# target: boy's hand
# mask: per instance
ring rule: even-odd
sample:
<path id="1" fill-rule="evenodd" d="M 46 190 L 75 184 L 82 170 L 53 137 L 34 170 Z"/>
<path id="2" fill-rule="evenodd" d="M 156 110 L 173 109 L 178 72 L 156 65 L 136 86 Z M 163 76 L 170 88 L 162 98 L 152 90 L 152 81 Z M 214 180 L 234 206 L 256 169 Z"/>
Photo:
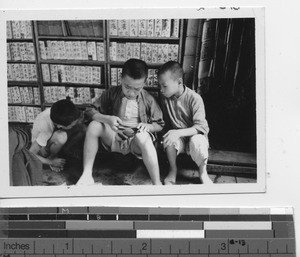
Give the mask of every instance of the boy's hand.
<path id="1" fill-rule="evenodd" d="M 122 125 L 122 121 L 119 117 L 115 116 L 108 116 L 106 119 L 106 123 L 113 129 L 111 130 L 117 131 L 119 126 Z"/>
<path id="2" fill-rule="evenodd" d="M 138 123 L 140 124 L 136 127 L 140 130 L 138 131 L 145 132 L 151 132 L 152 128 L 153 128 L 151 124 L 145 123 Z"/>
<path id="3" fill-rule="evenodd" d="M 169 130 L 163 137 L 163 143 L 165 148 L 169 146 L 171 146 L 175 144 L 180 138 L 181 136 L 180 137 L 180 132 L 177 130 Z"/>
<path id="4" fill-rule="evenodd" d="M 55 158 L 50 161 L 50 165 L 54 167 L 63 168 L 66 162 L 66 160 L 61 158 Z"/>

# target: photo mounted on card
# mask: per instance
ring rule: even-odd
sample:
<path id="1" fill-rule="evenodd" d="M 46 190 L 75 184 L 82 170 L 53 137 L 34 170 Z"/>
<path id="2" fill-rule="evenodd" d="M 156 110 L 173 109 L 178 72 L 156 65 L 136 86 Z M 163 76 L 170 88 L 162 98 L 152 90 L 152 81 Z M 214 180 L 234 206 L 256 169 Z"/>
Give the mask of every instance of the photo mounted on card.
<path id="1" fill-rule="evenodd" d="M 0 43 L 1 58 L 0 63 L 1 72 L 0 103 L 2 170 L 0 197 L 104 196 L 237 193 L 265 192 L 265 85 L 264 8 L 212 7 L 182 9 L 62 10 L 17 10 L 2 11 Z"/>

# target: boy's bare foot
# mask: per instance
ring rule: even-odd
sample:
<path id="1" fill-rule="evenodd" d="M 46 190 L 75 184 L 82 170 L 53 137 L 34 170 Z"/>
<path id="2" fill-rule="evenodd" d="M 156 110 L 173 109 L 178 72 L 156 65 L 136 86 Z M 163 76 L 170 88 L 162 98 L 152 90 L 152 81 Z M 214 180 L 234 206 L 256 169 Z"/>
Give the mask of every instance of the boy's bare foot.
<path id="1" fill-rule="evenodd" d="M 208 175 L 203 175 L 203 173 L 201 177 L 200 175 L 200 182 L 203 184 L 207 184 L 205 185 L 209 184 L 213 184 L 213 182 L 209 177 Z"/>
<path id="2" fill-rule="evenodd" d="M 152 183 L 155 185 L 162 185 L 162 183 L 159 179 L 159 181 Z"/>
<path id="3" fill-rule="evenodd" d="M 174 171 L 170 170 L 168 175 L 167 176 L 164 180 L 164 184 L 167 185 L 175 185 L 176 183 L 177 171 Z"/>
<path id="4" fill-rule="evenodd" d="M 78 186 L 86 186 L 93 185 L 95 183 L 93 177 L 91 175 L 87 175 L 83 173 L 83 174 L 80 178 L 76 184 Z"/>

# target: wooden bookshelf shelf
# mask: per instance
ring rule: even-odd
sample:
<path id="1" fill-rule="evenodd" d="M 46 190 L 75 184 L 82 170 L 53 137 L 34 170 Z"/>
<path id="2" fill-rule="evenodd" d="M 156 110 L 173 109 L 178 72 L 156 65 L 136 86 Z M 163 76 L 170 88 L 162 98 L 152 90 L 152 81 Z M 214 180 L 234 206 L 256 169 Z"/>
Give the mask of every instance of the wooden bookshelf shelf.
<path id="1" fill-rule="evenodd" d="M 91 41 L 102 42 L 106 39 L 105 38 L 93 37 L 87 37 L 69 36 L 38 36 L 38 39 L 41 40 L 48 40 L 65 41 Z"/>
<path id="2" fill-rule="evenodd" d="M 8 103 L 8 106 L 30 106 L 35 107 L 39 107 L 42 105 L 33 104 L 19 103 Z"/>
<path id="3" fill-rule="evenodd" d="M 16 38 L 7 38 L 7 43 L 20 42 L 33 42 L 33 38 L 18 38 L 20 39 Z"/>
<path id="4" fill-rule="evenodd" d="M 142 42 L 140 41 L 152 42 L 156 43 L 157 42 L 170 42 L 174 43 L 174 42 L 178 43 L 180 40 L 180 38 L 170 37 L 128 37 L 114 36 L 110 36 L 110 41 L 115 41 L 120 42 L 124 41 L 129 42 L 135 41 Z"/>
<path id="5" fill-rule="evenodd" d="M 125 62 L 126 61 L 120 62 L 122 61 L 111 61 L 107 63 L 111 64 L 109 65 L 112 67 L 116 66 L 117 67 L 121 67 Z M 148 68 L 157 68 L 163 65 L 165 63 L 147 63 Z"/>
<path id="6" fill-rule="evenodd" d="M 94 105 L 92 103 L 82 104 L 76 104 L 75 102 L 75 104 L 79 109 L 83 109 L 88 107 L 92 107 Z M 52 103 L 45 103 L 44 106 L 47 107 L 51 107 L 52 105 Z"/>
<path id="7" fill-rule="evenodd" d="M 21 60 L 8 60 L 7 63 L 9 63 L 16 64 L 14 63 L 20 64 L 18 63 L 23 64 L 27 64 L 25 63 L 30 64 L 36 64 L 36 61 Z"/>
<path id="8" fill-rule="evenodd" d="M 36 81 L 8 81 L 8 86 L 27 86 L 36 87 L 40 86 L 37 84 L 40 82 Z"/>
<path id="9" fill-rule="evenodd" d="M 103 84 L 87 84 L 77 83 L 61 82 L 44 82 L 42 83 L 46 86 L 57 86 L 74 87 L 85 87 L 100 88 L 105 89 L 105 85 Z"/>
<path id="10" fill-rule="evenodd" d="M 120 71 L 125 61 L 110 61 L 111 54 L 111 45 L 117 46 L 115 54 L 121 55 L 125 58 L 113 58 L 113 60 L 123 60 L 133 58 L 134 48 L 138 53 L 139 58 L 145 61 L 149 67 L 148 84 L 145 89 L 154 94 L 160 93 L 157 84 L 157 69 L 175 53 L 176 59 L 181 62 L 182 57 L 183 25 L 185 20 L 162 20 L 156 19 L 152 24 L 161 22 L 160 27 L 154 27 L 152 36 L 148 32 L 142 36 L 122 36 L 123 24 L 116 29 L 121 36 L 115 36 L 110 34 L 111 29 L 109 20 L 93 20 L 29 21 L 25 21 L 28 27 L 27 34 L 21 33 L 14 35 L 13 25 L 20 21 L 11 21 L 10 35 L 7 40 L 8 50 L 8 59 L 7 63 L 10 69 L 9 78 L 15 79 L 16 70 L 25 71 L 27 66 L 23 64 L 31 64 L 29 74 L 38 79 L 34 81 L 8 81 L 8 87 L 19 87 L 20 94 L 24 94 L 25 90 L 33 90 L 39 101 L 35 97 L 35 102 L 41 104 L 9 104 L 10 109 L 16 108 L 15 112 L 21 112 L 21 120 L 27 120 L 29 124 L 34 117 L 27 117 L 30 108 L 34 108 L 34 115 L 48 107 L 51 107 L 53 102 L 68 96 L 79 108 L 84 108 L 87 104 L 76 104 L 86 101 L 88 106 L 108 88 L 120 84 Z M 160 52 L 154 48 L 150 52 L 164 57 L 157 60 L 162 61 L 152 63 L 146 58 L 144 49 L 145 44 L 160 48 Z M 35 58 L 28 58 L 29 61 L 15 61 L 19 59 L 27 59 L 28 54 L 28 50 L 13 54 L 9 53 L 24 46 L 30 48 L 30 57 L 33 53 Z M 87 83 L 52 82 L 51 81 L 69 81 L 90 81 Z M 159 33 L 164 23 L 167 27 L 168 33 Z M 128 24 L 128 20 L 113 20 L 117 23 Z M 20 95 L 22 99 L 28 99 L 28 96 Z M 15 122 L 15 114 L 11 114 L 14 124 Z M 171 49 L 169 54 L 163 47 Z M 170 37 L 162 37 L 157 35 L 170 35 Z M 26 72 L 20 78 L 27 78 Z M 127 54 L 123 49 L 127 44 Z M 93 82 L 101 82 L 101 84 L 89 84 Z M 130 44 L 132 53 L 128 53 Z M 32 89 L 24 89 L 21 87 L 31 87 Z M 18 90 L 12 88 L 13 94 Z M 31 38 L 15 38 L 25 36 Z M 14 64 L 22 64 L 16 68 Z M 137 24 L 143 20 L 136 20 Z M 78 67 L 65 67 L 67 66 L 80 66 Z M 19 106 L 24 107 L 21 111 Z M 139 30 L 139 25 L 135 28 Z M 153 32 L 157 30 L 158 34 Z"/>
<path id="11" fill-rule="evenodd" d="M 103 66 L 107 63 L 102 61 L 88 60 L 40 60 L 40 63 L 43 64 L 59 64 L 74 65 L 78 65 L 83 66 L 81 65 L 92 66 Z"/>

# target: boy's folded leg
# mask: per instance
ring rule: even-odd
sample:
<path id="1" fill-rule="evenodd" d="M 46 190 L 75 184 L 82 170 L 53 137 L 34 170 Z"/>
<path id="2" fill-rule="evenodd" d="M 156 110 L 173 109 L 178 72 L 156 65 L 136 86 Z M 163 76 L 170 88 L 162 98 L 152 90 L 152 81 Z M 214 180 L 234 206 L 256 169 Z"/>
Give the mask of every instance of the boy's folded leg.
<path id="1" fill-rule="evenodd" d="M 83 158 L 83 148 L 86 132 L 86 126 L 82 124 L 78 124 L 75 128 L 69 131 L 67 131 L 67 135 L 68 139 L 66 143 L 62 148 L 60 153 L 64 156 L 74 158 L 78 160 L 82 160 Z"/>
<path id="2" fill-rule="evenodd" d="M 193 160 L 197 165 L 199 168 L 201 164 L 202 166 L 203 164 L 203 162 L 208 159 L 208 149 L 209 145 L 208 140 L 204 135 L 197 134 L 199 135 L 192 136 L 189 141 L 189 143 L 187 149 L 187 154 L 190 155 Z"/>

